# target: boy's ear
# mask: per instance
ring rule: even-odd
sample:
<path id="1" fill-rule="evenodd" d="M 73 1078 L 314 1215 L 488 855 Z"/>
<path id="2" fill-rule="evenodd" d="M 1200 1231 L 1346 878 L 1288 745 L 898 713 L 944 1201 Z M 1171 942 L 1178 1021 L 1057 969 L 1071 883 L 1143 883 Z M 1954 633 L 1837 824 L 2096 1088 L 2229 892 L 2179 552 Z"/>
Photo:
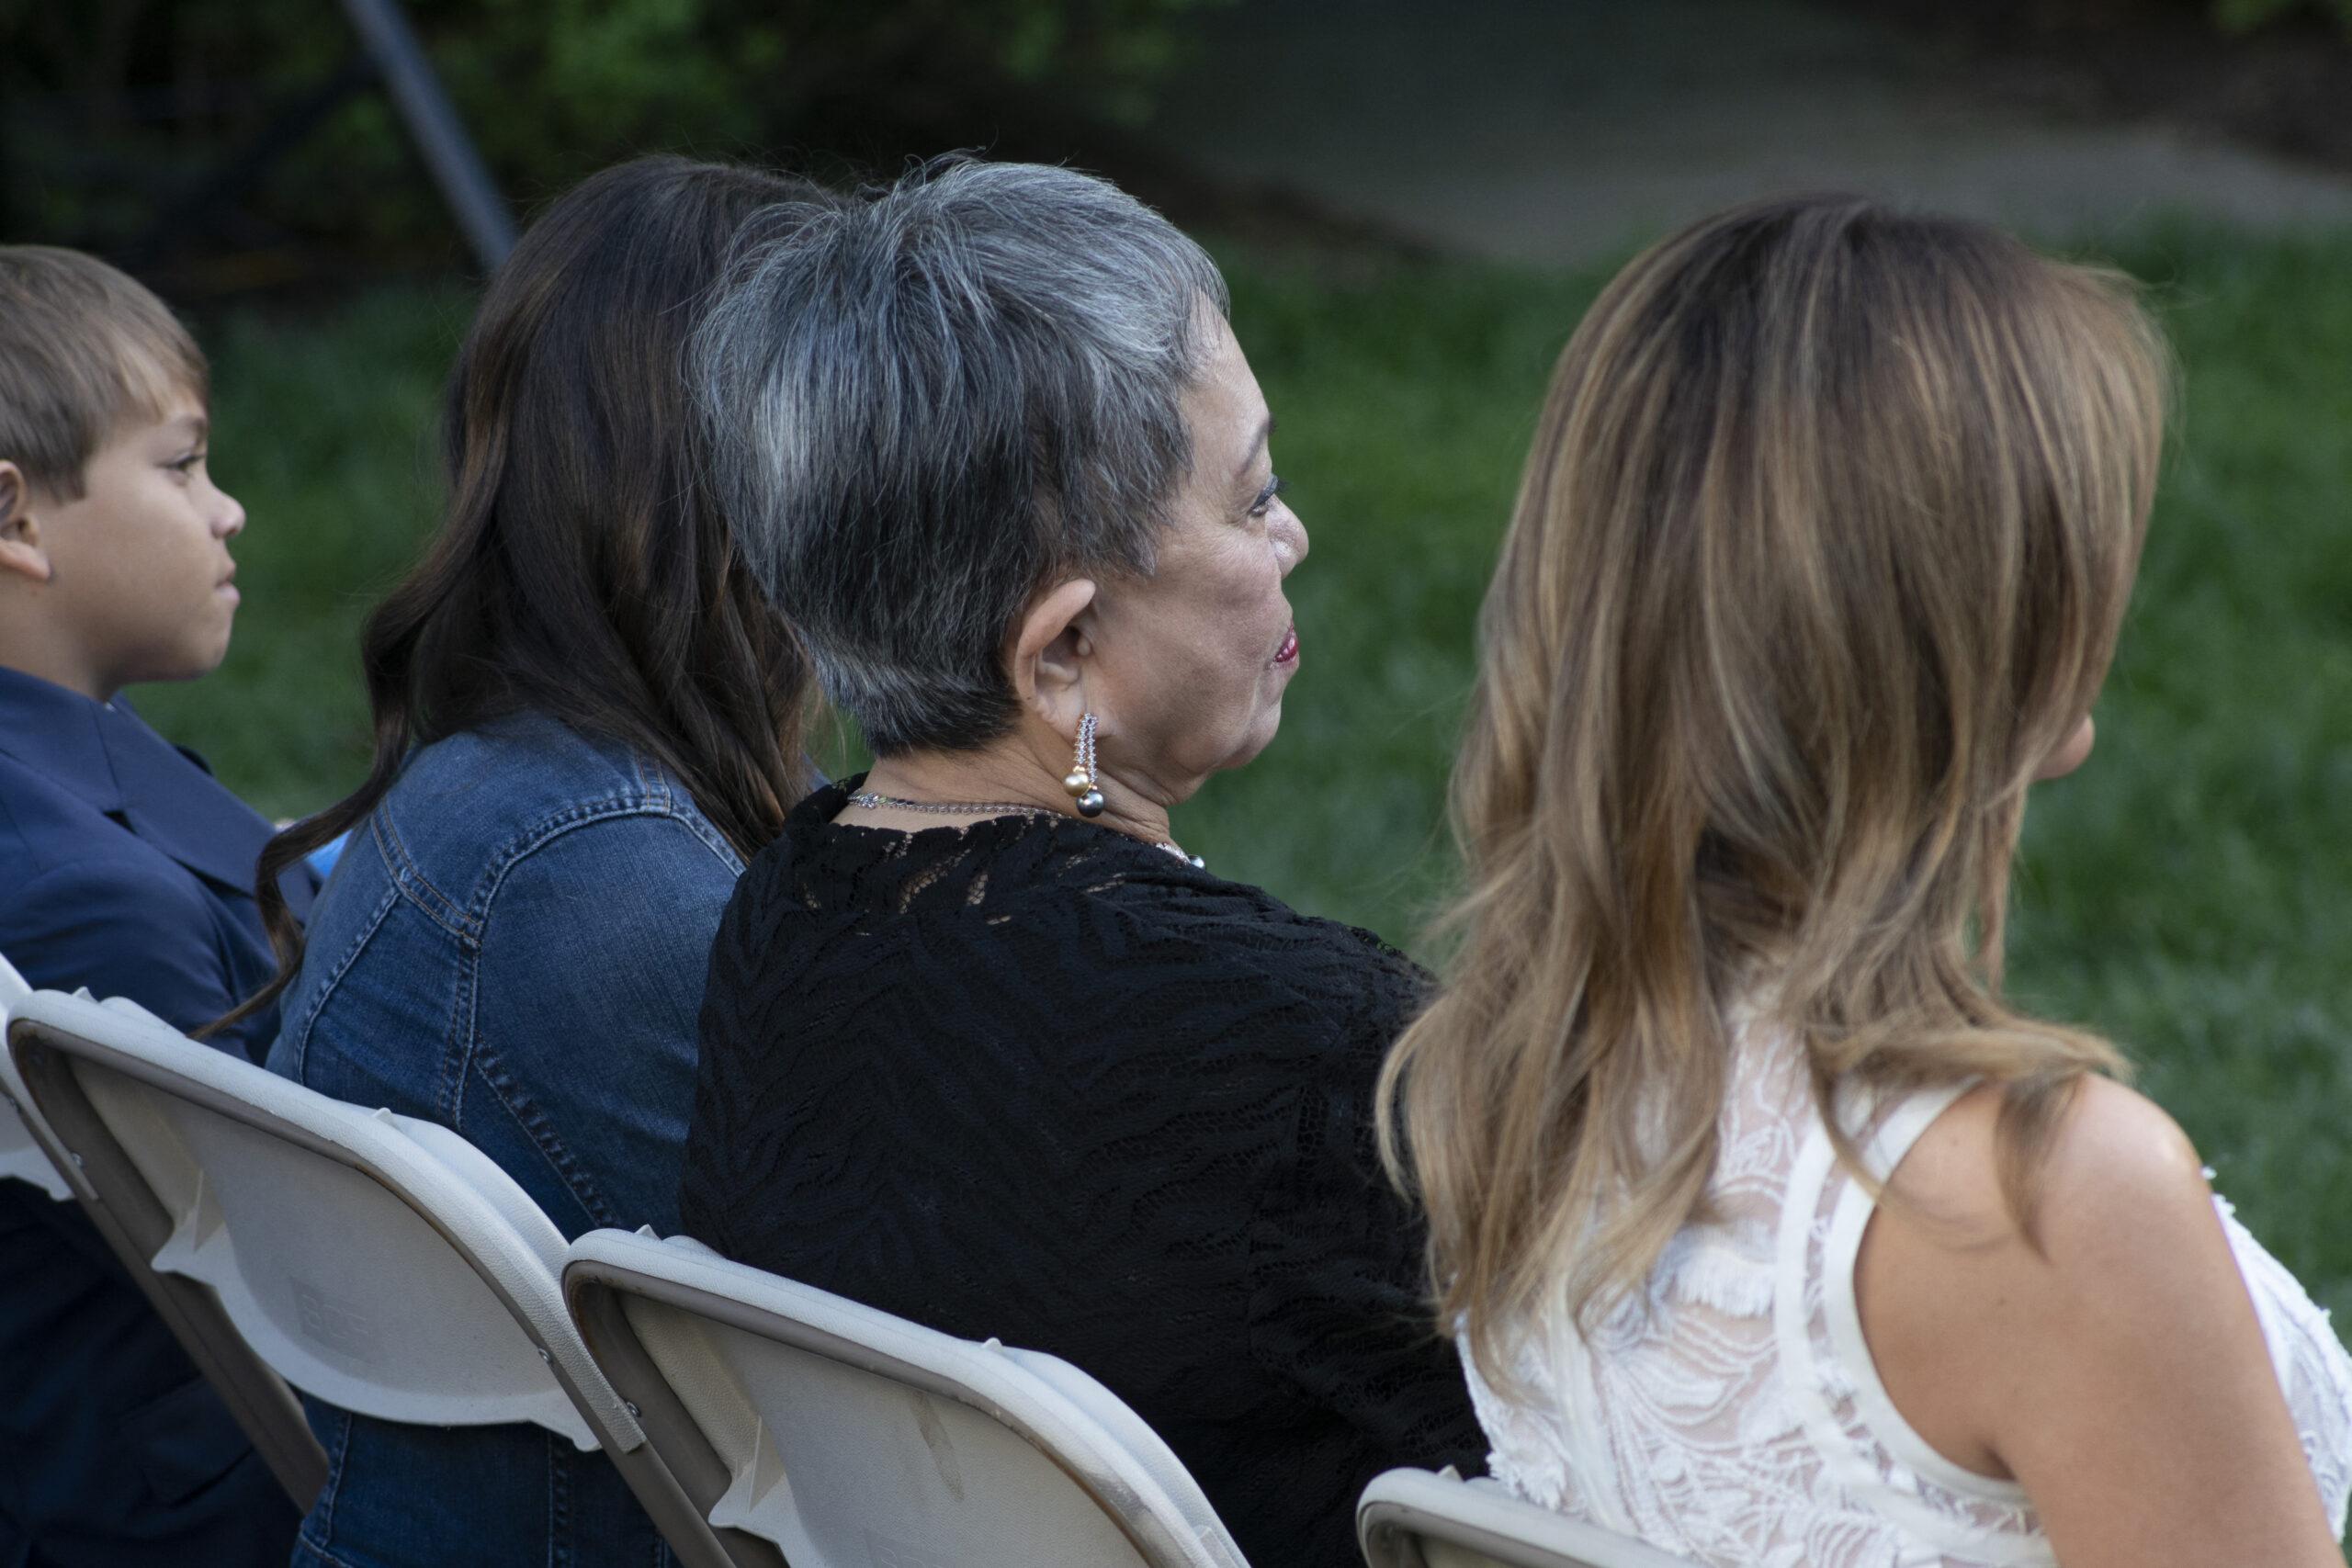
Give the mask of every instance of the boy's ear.
<path id="1" fill-rule="evenodd" d="M 1083 706 L 1082 682 L 1085 665 L 1093 653 L 1090 631 L 1093 619 L 1090 613 L 1098 587 L 1091 580 L 1075 579 L 1059 584 L 1037 599 L 1015 626 L 1009 652 L 1009 673 L 1020 702 L 1058 731 L 1074 732 Z"/>
<path id="2" fill-rule="evenodd" d="M 20 468 L 13 461 L 0 460 L 0 573 L 18 575 L 43 583 L 49 581 L 53 570 L 41 537 L 40 523 L 33 511 L 31 489 Z"/>

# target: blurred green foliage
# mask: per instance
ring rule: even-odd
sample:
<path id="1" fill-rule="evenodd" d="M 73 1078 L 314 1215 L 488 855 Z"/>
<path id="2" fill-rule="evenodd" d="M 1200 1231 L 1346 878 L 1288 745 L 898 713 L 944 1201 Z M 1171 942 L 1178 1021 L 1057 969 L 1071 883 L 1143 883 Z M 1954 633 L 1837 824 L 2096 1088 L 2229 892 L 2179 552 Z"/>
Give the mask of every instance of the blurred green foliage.
<path id="1" fill-rule="evenodd" d="M 2352 0 L 2211 0 L 2210 14 L 2223 32 L 2245 33 L 2272 22 L 2298 17 L 2318 17 L 2330 20 L 2352 40 Z"/>
<path id="2" fill-rule="evenodd" d="M 1179 48 L 1178 17 L 1217 0 L 404 0 L 406 12 L 503 187 L 526 208 L 617 158 L 658 149 L 752 157 L 811 144 L 856 150 L 861 128 L 905 126 L 918 132 L 970 122 L 969 110 L 1032 96 L 1071 112 L 1136 118 Z M 18 186 L 14 228 L 51 236 L 101 233 L 117 215 L 93 208 L 93 159 L 134 175 L 126 209 L 153 210 L 156 192 L 220 160 L 355 56 L 357 40 L 336 0 L 0 0 L 0 92 L 45 94 L 50 109 L 11 122 L 11 162 L 32 171 Z M 384 96 L 370 92 L 350 102 L 272 176 L 258 209 L 288 231 L 393 244 L 446 232 Z"/>

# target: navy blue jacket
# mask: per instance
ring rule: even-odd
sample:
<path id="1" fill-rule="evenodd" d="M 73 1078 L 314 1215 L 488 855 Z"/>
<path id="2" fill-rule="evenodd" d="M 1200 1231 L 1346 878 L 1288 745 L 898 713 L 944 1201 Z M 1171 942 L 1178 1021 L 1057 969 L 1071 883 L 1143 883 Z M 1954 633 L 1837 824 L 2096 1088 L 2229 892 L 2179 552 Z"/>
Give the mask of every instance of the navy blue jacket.
<path id="1" fill-rule="evenodd" d="M 246 1439 L 78 1209 L 20 1182 L 0 1181 L 0 1564 L 285 1563 L 298 1517 Z M 165 741 L 119 701 L 108 705 L 13 670 L 0 669 L 0 952 L 34 987 L 125 996 L 186 1031 L 206 1023 L 267 982 L 275 968 L 251 888 L 270 825 L 214 780 L 200 760 Z M 277 1029 L 268 1014 L 214 1043 L 258 1060 Z M 296 913 L 306 913 L 315 881 L 299 869 L 285 883 Z"/>

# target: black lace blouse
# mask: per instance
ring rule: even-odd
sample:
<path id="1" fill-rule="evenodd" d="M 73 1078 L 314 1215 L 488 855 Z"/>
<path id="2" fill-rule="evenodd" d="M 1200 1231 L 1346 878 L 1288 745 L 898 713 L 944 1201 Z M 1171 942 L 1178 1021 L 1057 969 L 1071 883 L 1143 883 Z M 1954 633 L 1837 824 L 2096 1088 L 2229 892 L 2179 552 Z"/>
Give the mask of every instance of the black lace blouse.
<path id="1" fill-rule="evenodd" d="M 1352 1505 L 1368 1479 L 1394 1464 L 1480 1466 L 1485 1450 L 1454 1354 L 1431 1333 L 1420 1288 L 1420 1233 L 1379 1171 L 1371 1137 L 1373 1079 L 1425 983 L 1416 965 L 1364 931 L 1299 915 L 1261 891 L 1189 866 L 1164 851 L 1078 818 L 1008 818 L 911 834 L 832 824 L 856 779 L 810 796 L 740 882 L 713 952 L 681 1204 L 685 1230 L 730 1257 L 956 1335 L 1048 1351 L 1080 1366 L 1129 1403 L 1187 1464 L 1256 1568 L 1356 1568 Z"/>

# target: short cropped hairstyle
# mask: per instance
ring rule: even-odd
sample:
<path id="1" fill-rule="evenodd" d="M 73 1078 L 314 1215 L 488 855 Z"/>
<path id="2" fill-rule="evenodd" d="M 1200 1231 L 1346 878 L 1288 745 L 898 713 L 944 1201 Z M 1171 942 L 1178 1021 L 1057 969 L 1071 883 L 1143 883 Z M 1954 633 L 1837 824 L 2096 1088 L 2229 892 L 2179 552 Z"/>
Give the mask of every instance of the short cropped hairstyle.
<path id="1" fill-rule="evenodd" d="M 695 377 L 722 488 L 751 564 L 808 643 L 830 698 L 859 723 L 876 754 L 978 747 L 1010 728 L 1018 706 L 1001 660 L 1004 640 L 1032 598 L 1058 571 L 1150 572 L 1170 499 L 1191 466 L 1191 436 L 1180 405 L 1227 296 L 1214 262 L 1163 218 L 1105 181 L 1062 168 L 946 159 L 844 201 L 784 204 L 750 230 L 733 286 L 700 331 Z"/>
<path id="2" fill-rule="evenodd" d="M 209 399 L 208 366 L 192 337 L 158 297 L 125 274 L 85 254 L 54 246 L 0 245 L 0 460 L 14 461 L 35 487 L 69 500 L 82 496 L 86 463 L 123 423 L 133 417 L 162 418 L 175 391 Z"/>

